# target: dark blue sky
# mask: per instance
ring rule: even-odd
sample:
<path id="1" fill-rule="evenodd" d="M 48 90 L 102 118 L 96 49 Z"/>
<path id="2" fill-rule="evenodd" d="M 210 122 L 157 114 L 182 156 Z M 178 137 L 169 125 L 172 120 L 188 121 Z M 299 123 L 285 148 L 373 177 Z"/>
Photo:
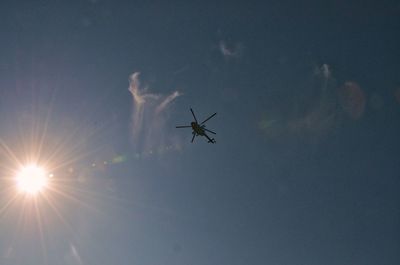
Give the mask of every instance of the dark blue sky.
<path id="1" fill-rule="evenodd" d="M 400 49 L 400 4 L 396 1 L 240 1 L 219 3 L 184 1 L 61 1 L 3 1 L 0 5 L 0 164 L 1 180 L 0 207 L 0 264 L 27 265 L 35 264 L 64 265 L 152 264 L 197 265 L 206 264 L 337 265 L 400 264 L 400 151 Z M 18 164 L 33 160 L 46 165 L 54 176 L 46 190 L 33 201 L 16 193 L 13 176 Z M 219 113 L 206 124 L 217 133 L 215 146 L 199 136 L 191 145 L 191 131 L 174 127 L 191 122 L 190 106 L 201 120 L 215 112 Z"/>

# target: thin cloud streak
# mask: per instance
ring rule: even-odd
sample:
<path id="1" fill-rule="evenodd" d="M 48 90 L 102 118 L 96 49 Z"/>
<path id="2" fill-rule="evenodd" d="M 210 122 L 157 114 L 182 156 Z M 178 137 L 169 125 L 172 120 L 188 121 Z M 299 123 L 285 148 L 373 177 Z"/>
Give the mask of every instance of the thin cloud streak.
<path id="1" fill-rule="evenodd" d="M 259 124 L 259 127 L 269 136 L 274 138 L 286 135 L 310 136 L 314 140 L 321 136 L 327 135 L 331 130 L 337 126 L 340 121 L 340 113 L 338 112 L 336 90 L 336 81 L 333 76 L 329 64 L 323 64 L 322 66 L 314 68 L 313 80 L 303 92 L 310 95 L 313 90 L 317 95 L 319 95 L 309 100 L 303 101 L 296 100 L 306 109 L 308 105 L 308 110 L 302 112 L 294 111 L 291 116 L 284 118 L 278 114 L 276 115 L 265 116 Z"/>
<path id="2" fill-rule="evenodd" d="M 176 90 L 167 96 L 159 94 L 150 93 L 148 87 L 141 88 L 139 77 L 140 73 L 136 72 L 131 74 L 129 78 L 130 85 L 129 86 L 129 90 L 132 94 L 133 106 L 131 117 L 131 135 L 133 144 L 136 152 L 142 153 L 143 152 L 150 152 L 154 149 L 162 149 L 169 145 L 171 141 L 165 136 L 168 106 L 178 97 L 182 94 Z"/>
<path id="3" fill-rule="evenodd" d="M 70 247 L 69 251 L 66 255 L 64 259 L 65 263 L 65 264 L 70 265 L 84 265 L 84 264 L 80 255 L 76 247 L 71 243 L 70 242 Z"/>
<path id="4" fill-rule="evenodd" d="M 157 114 L 161 112 L 176 98 L 181 95 L 177 90 L 170 95 L 165 98 L 160 105 L 156 108 L 156 112 Z"/>
<path id="5" fill-rule="evenodd" d="M 237 43 L 230 47 L 228 45 L 225 41 L 220 41 L 219 44 L 219 48 L 222 54 L 225 58 L 238 57 L 240 56 L 242 48 L 242 45 L 239 43 Z"/>

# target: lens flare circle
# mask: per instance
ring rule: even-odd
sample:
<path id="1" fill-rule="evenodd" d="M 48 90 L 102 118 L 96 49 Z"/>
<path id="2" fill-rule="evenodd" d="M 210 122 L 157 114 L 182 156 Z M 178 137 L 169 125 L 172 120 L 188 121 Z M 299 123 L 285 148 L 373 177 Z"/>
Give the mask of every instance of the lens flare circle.
<path id="1" fill-rule="evenodd" d="M 17 184 L 18 190 L 24 193 L 31 195 L 35 195 L 43 191 L 43 189 L 47 186 L 48 182 L 48 178 L 45 171 L 42 167 L 35 165 L 29 165 L 22 168 L 18 173 L 16 177 Z"/>

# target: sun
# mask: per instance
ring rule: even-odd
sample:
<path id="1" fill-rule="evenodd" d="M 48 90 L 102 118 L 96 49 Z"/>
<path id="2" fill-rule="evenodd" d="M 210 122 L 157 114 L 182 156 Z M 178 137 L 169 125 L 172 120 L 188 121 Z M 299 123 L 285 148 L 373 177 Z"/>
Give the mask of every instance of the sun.
<path id="1" fill-rule="evenodd" d="M 29 165 L 21 168 L 19 172 L 17 173 L 16 178 L 17 186 L 20 191 L 26 194 L 35 195 L 43 191 L 47 187 L 48 181 L 48 177 L 45 169 L 39 166 L 32 164 L 34 165 Z"/>

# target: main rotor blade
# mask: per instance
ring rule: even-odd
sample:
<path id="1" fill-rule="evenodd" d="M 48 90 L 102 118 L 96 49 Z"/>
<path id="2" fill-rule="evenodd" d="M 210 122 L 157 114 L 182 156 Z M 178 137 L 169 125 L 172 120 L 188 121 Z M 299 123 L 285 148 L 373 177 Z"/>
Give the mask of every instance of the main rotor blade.
<path id="1" fill-rule="evenodd" d="M 194 139 L 196 135 L 197 134 L 193 134 L 193 136 L 191 142 L 192 143 L 193 143 Z"/>
<path id="2" fill-rule="evenodd" d="M 201 123 L 200 124 L 200 125 L 203 124 L 210 119 L 216 115 L 218 113 L 215 113 L 213 114 Z"/>
<path id="3" fill-rule="evenodd" d="M 176 128 L 190 128 L 192 126 L 176 126 Z"/>
<path id="4" fill-rule="evenodd" d="M 204 129 L 204 130 L 214 134 L 216 134 L 216 133 L 212 131 L 205 128 Z"/>
<path id="5" fill-rule="evenodd" d="M 198 123 L 198 122 L 194 113 L 191 107 L 190 110 L 193 116 L 196 123 Z"/>

